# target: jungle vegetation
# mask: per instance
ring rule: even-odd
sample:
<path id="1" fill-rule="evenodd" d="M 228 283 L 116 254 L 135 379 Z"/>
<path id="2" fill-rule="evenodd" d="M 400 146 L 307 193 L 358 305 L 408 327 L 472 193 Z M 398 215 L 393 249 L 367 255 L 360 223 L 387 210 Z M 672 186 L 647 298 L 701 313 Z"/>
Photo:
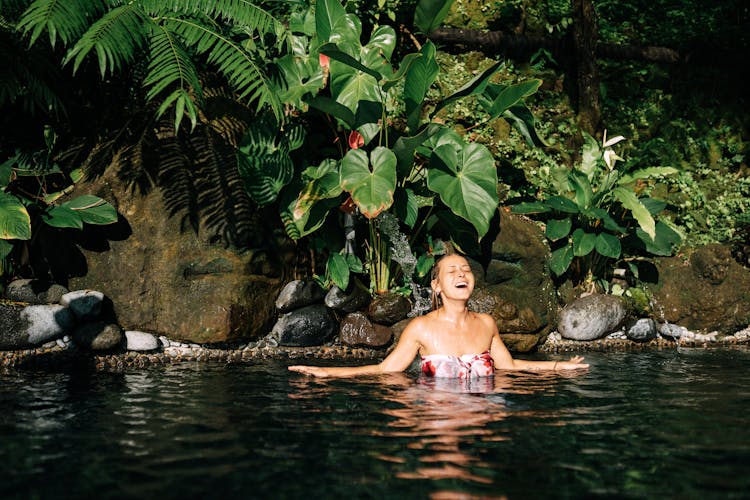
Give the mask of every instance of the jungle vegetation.
<path id="1" fill-rule="evenodd" d="M 744 74 L 750 17 L 746 3 L 736 0 L 710 5 L 698 1 L 510 0 L 493 2 L 469 0 L 307 0 L 285 1 L 211 0 L 0 0 L 0 52 L 5 63 L 0 83 L 2 138 L 0 142 L 0 253 L 3 281 L 19 276 L 49 277 L 48 242 L 92 224 L 106 224 L 118 219 L 113 207 L 100 198 L 68 198 L 74 186 L 111 169 L 134 186 L 133 197 L 152 189 L 162 189 L 168 216 L 180 217 L 186 230 L 210 231 L 215 241 L 241 249 L 265 244 L 257 232 L 258 220 L 281 227 L 299 248 L 300 272 L 317 277 L 324 286 L 366 286 L 374 294 L 395 290 L 408 294 L 412 284 L 421 282 L 445 240 L 481 261 L 494 234 L 499 208 L 523 213 L 541 222 L 552 249 L 551 269 L 558 279 L 597 285 L 605 289 L 614 269 L 623 268 L 638 281 L 638 263 L 710 241 L 731 244 L 745 265 L 750 224 L 750 178 L 746 156 L 748 122 Z"/>

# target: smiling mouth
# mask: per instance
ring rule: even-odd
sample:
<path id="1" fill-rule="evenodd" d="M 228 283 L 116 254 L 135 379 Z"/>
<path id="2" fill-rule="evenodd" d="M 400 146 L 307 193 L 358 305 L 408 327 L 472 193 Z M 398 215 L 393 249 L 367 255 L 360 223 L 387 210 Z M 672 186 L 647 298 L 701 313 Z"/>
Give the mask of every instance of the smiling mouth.
<path id="1" fill-rule="evenodd" d="M 455 285 L 456 288 L 464 288 L 468 287 L 468 283 L 464 282 L 460 282 Z"/>

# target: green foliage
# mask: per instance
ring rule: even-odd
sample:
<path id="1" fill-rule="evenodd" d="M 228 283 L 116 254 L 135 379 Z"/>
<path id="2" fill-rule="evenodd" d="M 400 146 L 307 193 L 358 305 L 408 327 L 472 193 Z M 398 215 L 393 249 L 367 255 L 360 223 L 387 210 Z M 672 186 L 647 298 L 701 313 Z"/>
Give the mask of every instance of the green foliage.
<path id="1" fill-rule="evenodd" d="M 53 48 L 59 39 L 68 50 L 64 62 L 72 62 L 74 72 L 78 70 L 91 53 L 95 54 L 102 79 L 108 74 L 120 73 L 137 64 L 144 54 L 148 57 L 148 69 L 143 81 L 148 90 L 147 100 L 161 103 L 158 108 L 157 117 L 173 109 L 175 130 L 179 129 L 183 117 L 187 116 L 194 129 L 203 103 L 203 94 L 199 78 L 200 64 L 205 62 L 231 84 L 240 98 L 256 103 L 258 108 L 267 104 L 281 120 L 281 108 L 273 84 L 253 53 L 252 38 L 255 33 L 275 35 L 283 42 L 285 31 L 281 22 L 255 4 L 230 0 L 153 1 L 145 0 L 123 4 L 118 2 L 73 0 L 69 2 L 35 0 L 24 13 L 17 28 L 29 36 L 32 45 L 46 32 Z"/>
<path id="2" fill-rule="evenodd" d="M 13 250 L 18 249 L 17 253 L 22 254 L 21 248 L 35 244 L 39 231 L 38 220 L 51 227 L 63 229 L 69 228 L 81 230 L 85 224 L 104 225 L 117 222 L 118 216 L 113 206 L 101 198 L 91 195 L 82 195 L 59 204 L 56 202 L 72 190 L 74 182 L 81 177 L 75 172 L 65 176 L 58 166 L 50 161 L 48 151 L 40 151 L 33 155 L 18 153 L 0 165 L 0 261 L 0 277 L 12 273 L 18 266 L 12 256 Z M 63 189 L 53 192 L 48 192 L 51 187 Z"/>
<path id="3" fill-rule="evenodd" d="M 677 174 L 674 168 L 653 168 L 630 172 L 615 167 L 619 158 L 611 147 L 625 139 L 620 136 L 607 140 L 606 132 L 601 146 L 588 135 L 583 147 L 581 163 L 571 171 L 563 172 L 542 193 L 540 201 L 520 203 L 512 207 L 514 212 L 539 216 L 546 222 L 545 233 L 553 249 L 549 267 L 557 277 L 569 272 L 573 281 L 577 283 L 592 280 L 606 283 L 614 267 L 622 259 L 631 262 L 643 255 L 669 255 L 681 241 L 679 233 L 662 221 L 656 222 L 654 218 L 667 205 L 640 192 L 636 181 Z"/>
<path id="4" fill-rule="evenodd" d="M 498 205 L 496 161 L 484 145 L 469 142 L 433 118 L 466 97 L 480 98 L 497 117 L 514 107 L 524 107 L 523 99 L 537 91 L 539 81 L 504 86 L 491 81 L 502 65 L 494 63 L 448 96 L 433 102 L 434 83 L 440 78 L 435 46 L 427 40 L 418 52 L 406 54 L 397 62 L 393 57 L 396 41 L 395 31 L 387 26 L 376 26 L 368 36 L 362 37 L 362 22 L 334 0 L 317 1 L 313 21 L 307 13 L 298 13 L 291 22 L 301 35 L 293 37 L 294 55 L 285 56 L 279 65 L 288 77 L 288 103 L 306 111 L 305 119 L 329 124 L 334 137 L 321 135 L 321 140 L 338 145 L 317 167 L 308 167 L 298 179 L 280 192 L 281 215 L 290 238 L 297 239 L 322 229 L 324 220 L 332 220 L 329 208 L 338 206 L 347 211 L 356 210 L 357 225 L 367 224 L 364 258 L 372 292 L 381 293 L 399 285 L 394 281 L 400 277 L 405 285 L 413 278 L 418 260 L 410 246 L 429 236 L 421 231 L 441 233 L 466 250 L 475 250 L 488 229 Z M 327 275 L 339 285 L 348 282 L 343 276 L 351 266 L 344 266 L 334 245 L 328 244 Z M 416 228 L 409 242 L 400 230 L 401 226 Z M 533 124 L 522 117 L 518 122 L 533 130 Z"/>

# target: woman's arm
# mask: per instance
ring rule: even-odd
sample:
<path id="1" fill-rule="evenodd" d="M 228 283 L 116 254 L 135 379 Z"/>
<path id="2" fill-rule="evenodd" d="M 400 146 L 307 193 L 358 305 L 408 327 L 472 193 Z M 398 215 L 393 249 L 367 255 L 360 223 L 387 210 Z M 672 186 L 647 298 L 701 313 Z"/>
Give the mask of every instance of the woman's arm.
<path id="1" fill-rule="evenodd" d="M 348 367 L 325 367 L 302 365 L 288 366 L 289 370 L 317 377 L 347 377 L 365 375 L 370 375 L 394 372 L 401 372 L 407 369 L 413 361 L 420 347 L 417 337 L 417 324 L 420 320 L 415 318 L 402 333 L 398 343 L 392 352 L 380 364 Z"/>
<path id="2" fill-rule="evenodd" d="M 585 359 L 581 356 L 574 356 L 568 361 L 538 361 L 514 359 L 500 337 L 495 325 L 495 331 L 493 335 L 490 352 L 497 369 L 512 370 L 565 370 L 584 369 L 590 366 L 581 362 Z"/>

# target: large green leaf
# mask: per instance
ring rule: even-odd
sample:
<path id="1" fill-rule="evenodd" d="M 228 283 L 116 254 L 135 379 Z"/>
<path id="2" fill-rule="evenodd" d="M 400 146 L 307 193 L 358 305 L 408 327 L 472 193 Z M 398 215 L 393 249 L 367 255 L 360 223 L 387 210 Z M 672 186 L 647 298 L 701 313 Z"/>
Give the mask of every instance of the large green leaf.
<path id="1" fill-rule="evenodd" d="M 416 195 L 414 193 L 411 189 L 398 188 L 395 192 L 393 208 L 393 211 L 397 218 L 412 229 L 417 220 L 419 207 Z"/>
<path id="2" fill-rule="evenodd" d="M 351 109 L 326 96 L 320 96 L 320 95 L 306 101 L 309 106 L 319 110 L 336 118 L 345 124 L 350 130 L 355 128 L 355 116 Z"/>
<path id="3" fill-rule="evenodd" d="M 91 20 L 98 18 L 107 7 L 105 0 L 35 0 L 24 13 L 18 25 L 17 29 L 25 34 L 30 34 L 30 45 L 34 44 L 38 37 L 46 30 L 48 33 L 51 47 L 55 47 L 58 36 L 65 46 L 78 39 L 83 32 L 89 27 Z"/>
<path id="4" fill-rule="evenodd" d="M 29 215 L 25 207 L 15 196 L 0 191 L 0 239 L 10 239 L 29 240 L 31 237 L 31 224 Z"/>
<path id="5" fill-rule="evenodd" d="M 10 253 L 13 249 L 13 244 L 8 241 L 4 239 L 0 239 L 0 260 L 5 259 Z M 2 262 L 0 262 L 0 270 L 2 267 Z"/>
<path id="6" fill-rule="evenodd" d="M 582 213 L 591 207 L 592 201 L 594 194 L 591 185 L 587 176 L 579 171 L 574 171 L 570 173 L 568 178 L 575 191 L 575 201 Z"/>
<path id="7" fill-rule="evenodd" d="M 533 115 L 524 102 L 520 103 L 506 110 L 502 115 L 524 138 L 529 146 L 536 147 L 543 147 L 548 145 L 537 132 L 535 126 L 536 121 Z"/>
<path id="8" fill-rule="evenodd" d="M 280 217 L 283 223 L 288 236 L 295 241 L 296 241 L 318 230 L 324 223 L 327 217 L 340 202 L 335 198 L 320 199 L 315 203 L 308 203 L 301 207 L 299 201 L 301 186 L 295 185 L 288 185 L 282 192 L 279 198 L 279 203 Z M 338 178 L 336 182 L 338 185 Z"/>
<path id="9" fill-rule="evenodd" d="M 435 58 L 436 48 L 429 40 L 422 48 L 421 53 L 422 57 L 414 61 L 406 74 L 403 93 L 407 118 L 407 127 L 412 133 L 416 131 L 419 125 L 422 110 L 425 98 L 430 87 L 438 75 L 439 67 Z"/>
<path id="10" fill-rule="evenodd" d="M 507 110 L 516 105 L 526 97 L 535 93 L 541 85 L 542 80 L 537 79 L 534 79 L 510 85 L 494 84 L 488 84 L 482 93 L 478 98 L 478 101 L 486 111 L 491 115 L 490 119 L 494 119 L 500 116 Z"/>
<path id="11" fill-rule="evenodd" d="M 326 266 L 327 271 L 330 278 L 337 287 L 342 290 L 346 290 L 348 288 L 350 275 L 350 270 L 345 256 L 339 253 L 330 253 Z"/>
<path id="12" fill-rule="evenodd" d="M 655 238 L 651 238 L 646 232 L 639 228 L 636 229 L 636 235 L 643 243 L 647 251 L 653 255 L 664 256 L 672 255 L 674 247 L 680 244 L 682 240 L 680 234 L 664 222 L 658 221 L 655 227 Z"/>
<path id="13" fill-rule="evenodd" d="M 621 244 L 618 238 L 608 233 L 601 233 L 596 236 L 595 248 L 598 253 L 606 257 L 614 258 L 616 259 L 620 257 L 621 253 Z"/>
<path id="14" fill-rule="evenodd" d="M 584 138 L 584 144 L 582 148 L 582 160 L 579 168 L 591 181 L 594 174 L 597 170 L 602 157 L 601 149 L 597 141 L 592 136 L 585 132 L 581 132 Z"/>
<path id="15" fill-rule="evenodd" d="M 394 193 L 396 186 L 396 156 L 390 149 L 378 146 L 374 149 L 369 157 L 365 151 L 358 149 L 349 151 L 342 160 L 340 174 L 342 188 L 351 194 L 353 200 L 362 214 L 371 219 L 377 217 L 378 214 L 392 205 Z"/>
<path id="16" fill-rule="evenodd" d="M 350 68 L 367 74 L 373 77 L 377 81 L 381 78 L 381 74 L 377 71 L 366 66 L 357 59 L 349 54 L 339 49 L 337 45 L 333 43 L 327 43 L 319 48 L 319 52 L 329 57 L 334 60 L 342 63 Z"/>
<path id="17" fill-rule="evenodd" d="M 339 0 L 318 0 L 315 5 L 315 25 L 318 38 L 322 42 L 327 42 L 335 25 L 340 19 L 346 15 L 346 11 Z"/>
<path id="18" fill-rule="evenodd" d="M 480 238 L 488 232 L 490 219 L 494 216 L 498 204 L 497 185 L 497 175 L 494 158 L 485 146 L 475 143 L 469 143 L 464 145 L 444 144 L 435 149 L 431 157 L 427 177 L 429 189 L 438 194 L 443 202 L 457 215 L 470 222 L 476 229 Z"/>
<path id="19" fill-rule="evenodd" d="M 413 166 L 415 153 L 420 146 L 444 128 L 444 125 L 430 123 L 417 134 L 411 137 L 403 136 L 397 139 L 393 147 L 393 151 L 397 158 L 398 174 L 399 178 L 407 177 Z"/>
<path id="20" fill-rule="evenodd" d="M 583 215 L 593 221 L 591 225 L 596 226 L 599 224 L 595 221 L 600 221 L 604 228 L 610 231 L 626 234 L 628 232 L 627 228 L 621 226 L 606 210 L 596 207 L 586 211 Z"/>
<path id="21" fill-rule="evenodd" d="M 76 212 L 84 223 L 99 225 L 104 225 L 113 223 L 118 220 L 118 216 L 114 207 L 103 199 L 93 195 L 83 195 L 64 203 L 60 206 L 67 208 Z"/>
<path id="22" fill-rule="evenodd" d="M 297 191 L 297 195 L 293 204 L 290 209 L 290 214 L 294 221 L 302 220 L 319 201 L 338 197 L 342 192 L 340 181 L 339 165 L 335 160 L 329 159 L 324 161 L 317 167 L 310 167 L 306 172 L 310 180 L 306 185 Z"/>
<path id="23" fill-rule="evenodd" d="M 573 259 L 573 249 L 571 244 L 568 244 L 563 247 L 554 250 L 551 254 L 549 263 L 550 269 L 556 276 L 560 276 L 567 271 Z"/>
<path id="24" fill-rule="evenodd" d="M 300 147 L 304 138 L 304 129 L 300 126 L 289 127 L 284 135 L 279 136 L 277 124 L 271 120 L 257 120 L 247 131 L 240 143 L 237 151 L 238 169 L 250 197 L 260 206 L 268 205 L 276 200 L 282 188 L 293 180 L 294 166 L 290 156 L 290 152 Z"/>
<path id="25" fill-rule="evenodd" d="M 587 255 L 594 250 L 597 238 L 596 234 L 587 232 L 580 228 L 577 228 L 572 235 L 571 240 L 573 247 L 573 254 L 577 257 L 582 257 Z"/>
<path id="26" fill-rule="evenodd" d="M 453 94 L 437 104 L 431 115 L 434 116 L 444 107 L 461 98 L 473 95 L 481 94 L 489 83 L 492 76 L 502 67 L 503 63 L 501 62 L 497 62 L 482 72 Z"/>
<path id="27" fill-rule="evenodd" d="M 453 0 L 420 0 L 415 11 L 414 24 L 422 34 L 428 35 L 440 25 L 448 14 L 450 10 Z"/>
<path id="28" fill-rule="evenodd" d="M 648 179 L 650 178 L 667 176 L 676 174 L 680 171 L 673 167 L 648 167 L 628 174 L 624 174 L 620 178 L 618 183 L 625 184 L 641 179 Z"/>
<path id="29" fill-rule="evenodd" d="M 623 187 L 618 187 L 613 190 L 614 197 L 627 209 L 630 210 L 642 230 L 646 232 L 651 238 L 655 238 L 655 222 L 649 210 L 644 206 L 633 192 Z"/>
<path id="30" fill-rule="evenodd" d="M 513 213 L 524 214 L 532 214 L 547 213 L 551 211 L 551 208 L 542 202 L 524 202 L 511 206 L 511 210 Z"/>
<path id="31" fill-rule="evenodd" d="M 563 219 L 550 219 L 546 224 L 545 233 L 546 237 L 552 241 L 556 241 L 560 239 L 568 236 L 572 227 L 572 222 L 571 218 L 567 218 Z"/>
<path id="32" fill-rule="evenodd" d="M 83 222 L 80 216 L 76 211 L 64 206 L 51 206 L 42 217 L 43 221 L 50 226 L 60 228 L 68 228 L 83 229 Z"/>
<path id="33" fill-rule="evenodd" d="M 543 201 L 547 206 L 554 210 L 565 213 L 576 214 L 580 212 L 579 208 L 576 203 L 569 199 L 565 197 L 561 196 L 554 196 Z"/>

